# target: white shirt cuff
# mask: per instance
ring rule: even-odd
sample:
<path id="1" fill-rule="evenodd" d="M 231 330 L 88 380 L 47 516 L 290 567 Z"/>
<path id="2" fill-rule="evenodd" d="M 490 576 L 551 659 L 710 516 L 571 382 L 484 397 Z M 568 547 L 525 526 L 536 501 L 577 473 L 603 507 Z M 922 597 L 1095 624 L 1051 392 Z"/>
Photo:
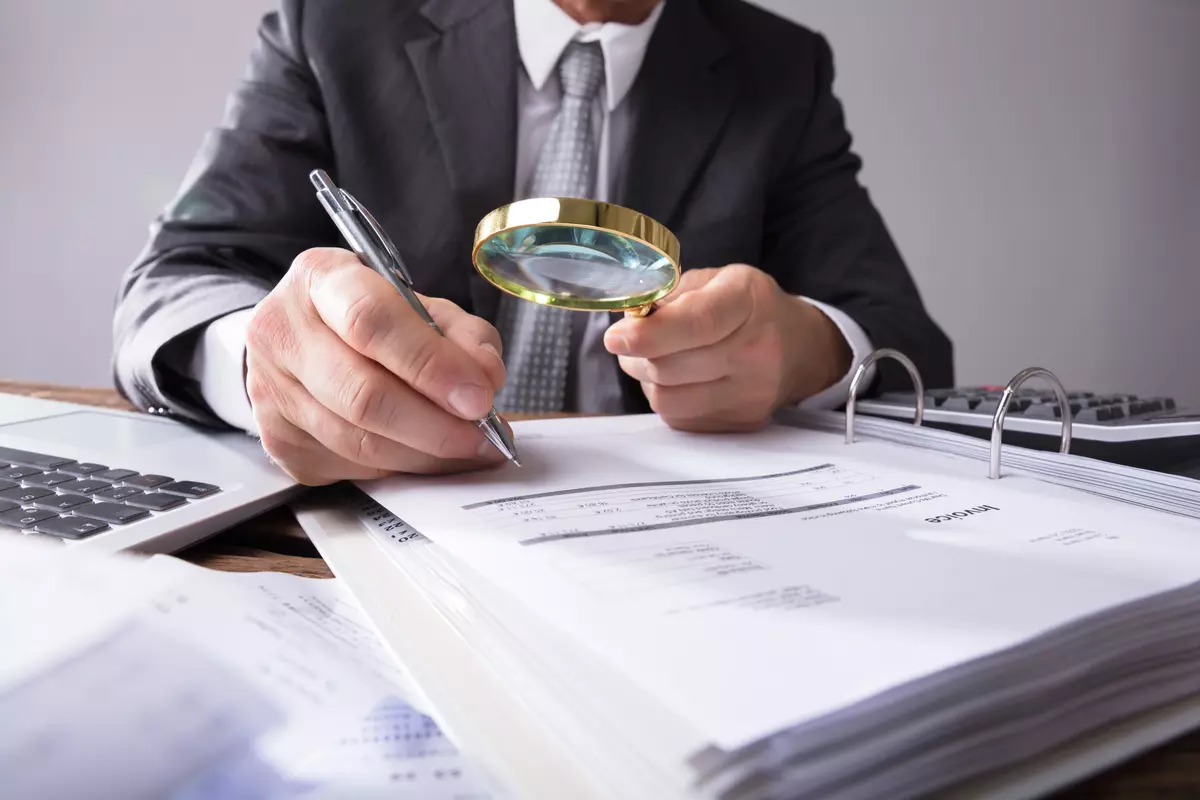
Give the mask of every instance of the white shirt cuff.
<path id="1" fill-rule="evenodd" d="M 870 340 L 859 324 L 843 311 L 807 297 L 800 297 L 806 302 L 814 306 L 828 317 L 840 331 L 851 350 L 851 367 L 839 382 L 799 403 L 801 408 L 834 409 L 846 404 L 849 387 L 857 367 L 874 349 Z M 876 368 L 873 363 L 868 369 L 860 386 L 860 392 L 872 384 Z"/>
<path id="2" fill-rule="evenodd" d="M 221 317 L 208 324 L 194 353 L 191 365 L 191 376 L 199 382 L 201 396 L 216 416 L 228 424 L 254 434 L 257 430 L 251 405 L 245 389 L 244 371 L 247 330 L 255 309 L 247 308 Z"/>

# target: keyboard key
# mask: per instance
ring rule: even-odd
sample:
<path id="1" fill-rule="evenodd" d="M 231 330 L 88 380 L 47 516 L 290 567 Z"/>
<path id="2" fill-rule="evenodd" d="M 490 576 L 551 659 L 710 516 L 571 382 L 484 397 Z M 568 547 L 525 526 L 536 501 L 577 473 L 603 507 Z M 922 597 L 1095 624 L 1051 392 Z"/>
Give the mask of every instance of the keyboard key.
<path id="1" fill-rule="evenodd" d="M 74 517 L 59 517 L 37 523 L 34 529 L 38 532 L 68 539 L 81 539 L 111 529 L 106 523 Z"/>
<path id="2" fill-rule="evenodd" d="M 22 504 L 29 503 L 34 500 L 55 494 L 52 490 L 36 487 L 16 487 L 0 490 L 0 498 Z"/>
<path id="3" fill-rule="evenodd" d="M 214 485 L 191 481 L 179 481 L 157 487 L 159 491 L 182 496 L 191 499 L 198 499 L 220 491 L 219 487 Z"/>
<path id="4" fill-rule="evenodd" d="M 57 514 L 51 511 L 18 508 L 0 514 L 0 525 L 17 528 L 24 530 L 31 528 L 38 523 L 55 518 Z"/>
<path id="5" fill-rule="evenodd" d="M 137 475 L 138 473 L 134 471 L 125 469 L 107 469 L 97 472 L 89 473 L 89 479 L 107 481 L 111 483 L 115 483 Z"/>
<path id="6" fill-rule="evenodd" d="M 143 489 L 150 489 L 165 484 L 173 482 L 174 478 L 160 475 L 149 474 L 147 475 L 137 475 L 133 477 L 121 479 L 123 485 L 131 486 Z"/>
<path id="7" fill-rule="evenodd" d="M 33 467 L 10 466 L 0 470 L 0 481 L 6 480 L 9 481 L 18 481 L 26 477 L 40 473 L 40 469 Z"/>
<path id="8" fill-rule="evenodd" d="M 100 500 L 119 501 L 142 494 L 142 490 L 131 487 L 118 486 L 109 488 L 95 493 L 93 497 Z"/>
<path id="9" fill-rule="evenodd" d="M 45 487 L 52 487 L 73 480 L 72 476 L 64 474 L 60 472 L 50 472 L 48 473 L 41 473 L 24 478 L 25 485 Z"/>
<path id="10" fill-rule="evenodd" d="M 60 484 L 56 487 L 59 491 L 85 495 L 90 495 L 102 490 L 109 488 L 110 484 L 102 480 L 88 479 L 77 479 L 64 483 Z"/>
<path id="11" fill-rule="evenodd" d="M 120 525 L 126 524 L 149 516 L 149 512 L 144 510 L 117 503 L 100 502 L 81 507 L 72 513 L 77 516 L 89 519 Z"/>
<path id="12" fill-rule="evenodd" d="M 0 478 L 0 490 L 6 490 L 19 487 L 19 484 L 17 482 Z"/>
<path id="13" fill-rule="evenodd" d="M 87 497 L 76 495 L 60 495 L 56 494 L 37 499 L 32 502 L 33 507 L 60 513 L 65 513 L 91 502 Z"/>
<path id="14" fill-rule="evenodd" d="M 18 503 L 7 500 L 0 500 L 0 512 L 10 511 L 14 509 L 20 508 L 20 504 Z"/>
<path id="15" fill-rule="evenodd" d="M 72 460 L 50 455 L 8 448 L 0 447 L 0 462 L 18 466 L 38 467 L 40 469 L 54 469 L 74 462 Z"/>
<path id="16" fill-rule="evenodd" d="M 93 473 L 108 470 L 106 466 L 98 464 L 97 463 L 79 463 L 71 464 L 61 468 L 60 471 L 72 476 L 80 478 L 90 475 Z"/>
<path id="17" fill-rule="evenodd" d="M 165 511 L 175 508 L 188 502 L 184 497 L 160 492 L 152 492 L 150 493 L 143 493 L 125 500 L 127 505 L 148 509 L 152 511 Z"/>

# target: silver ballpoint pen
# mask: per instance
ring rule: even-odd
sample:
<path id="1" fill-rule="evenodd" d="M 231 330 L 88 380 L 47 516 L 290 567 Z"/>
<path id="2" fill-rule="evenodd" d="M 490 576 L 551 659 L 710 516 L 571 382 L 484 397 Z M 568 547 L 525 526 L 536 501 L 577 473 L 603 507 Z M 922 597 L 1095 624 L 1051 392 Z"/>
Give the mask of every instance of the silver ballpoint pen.
<path id="1" fill-rule="evenodd" d="M 411 278 L 393 242 L 363 205 L 348 193 L 337 187 L 323 170 L 317 169 L 310 172 L 310 180 L 316 188 L 318 199 L 352 249 L 363 263 L 385 278 L 404 298 L 427 325 L 440 335 L 444 335 L 415 293 Z M 514 441 L 501 421 L 496 410 L 492 408 L 477 424 L 487 438 L 509 461 L 520 467 L 519 457 Z"/>

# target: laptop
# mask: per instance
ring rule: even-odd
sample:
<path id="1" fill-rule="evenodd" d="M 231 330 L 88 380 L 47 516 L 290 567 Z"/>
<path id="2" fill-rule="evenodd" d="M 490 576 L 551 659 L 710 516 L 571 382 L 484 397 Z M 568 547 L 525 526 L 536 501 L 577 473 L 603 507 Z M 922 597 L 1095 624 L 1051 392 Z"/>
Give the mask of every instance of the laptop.
<path id="1" fill-rule="evenodd" d="M 160 417 L 0 393 L 0 535 L 24 535 L 100 551 L 175 552 L 290 499 L 302 488 L 269 461 L 257 440 L 243 433 L 211 433 Z"/>

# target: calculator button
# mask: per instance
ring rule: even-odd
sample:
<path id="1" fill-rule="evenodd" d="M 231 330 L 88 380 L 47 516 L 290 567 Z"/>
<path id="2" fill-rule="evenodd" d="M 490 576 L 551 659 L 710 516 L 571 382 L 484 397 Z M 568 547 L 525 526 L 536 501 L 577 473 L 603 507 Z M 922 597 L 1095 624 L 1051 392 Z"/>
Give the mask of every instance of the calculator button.
<path id="1" fill-rule="evenodd" d="M 976 397 L 953 397 L 948 399 L 940 406 L 943 410 L 952 411 L 970 411 L 980 404 L 981 399 Z"/>
<path id="2" fill-rule="evenodd" d="M 1059 407 L 1055 404 L 1042 402 L 1032 404 L 1025 412 L 1024 416 L 1030 418 L 1057 419 L 1061 417 Z"/>
<path id="3" fill-rule="evenodd" d="M 994 415 L 1000 404 L 998 400 L 994 399 L 985 399 L 975 406 L 974 411 L 979 414 Z"/>
<path id="4" fill-rule="evenodd" d="M 1107 406 L 1088 408 L 1081 410 L 1074 420 L 1075 422 L 1084 423 L 1089 423 L 1106 422 L 1113 419 L 1111 408 Z"/>
<path id="5" fill-rule="evenodd" d="M 0 500 L 0 513 L 9 511 L 20 508 L 20 504 L 7 500 Z"/>
<path id="6" fill-rule="evenodd" d="M 7 490 L 19 487 L 19 484 L 15 481 L 0 478 L 0 491 Z"/>

